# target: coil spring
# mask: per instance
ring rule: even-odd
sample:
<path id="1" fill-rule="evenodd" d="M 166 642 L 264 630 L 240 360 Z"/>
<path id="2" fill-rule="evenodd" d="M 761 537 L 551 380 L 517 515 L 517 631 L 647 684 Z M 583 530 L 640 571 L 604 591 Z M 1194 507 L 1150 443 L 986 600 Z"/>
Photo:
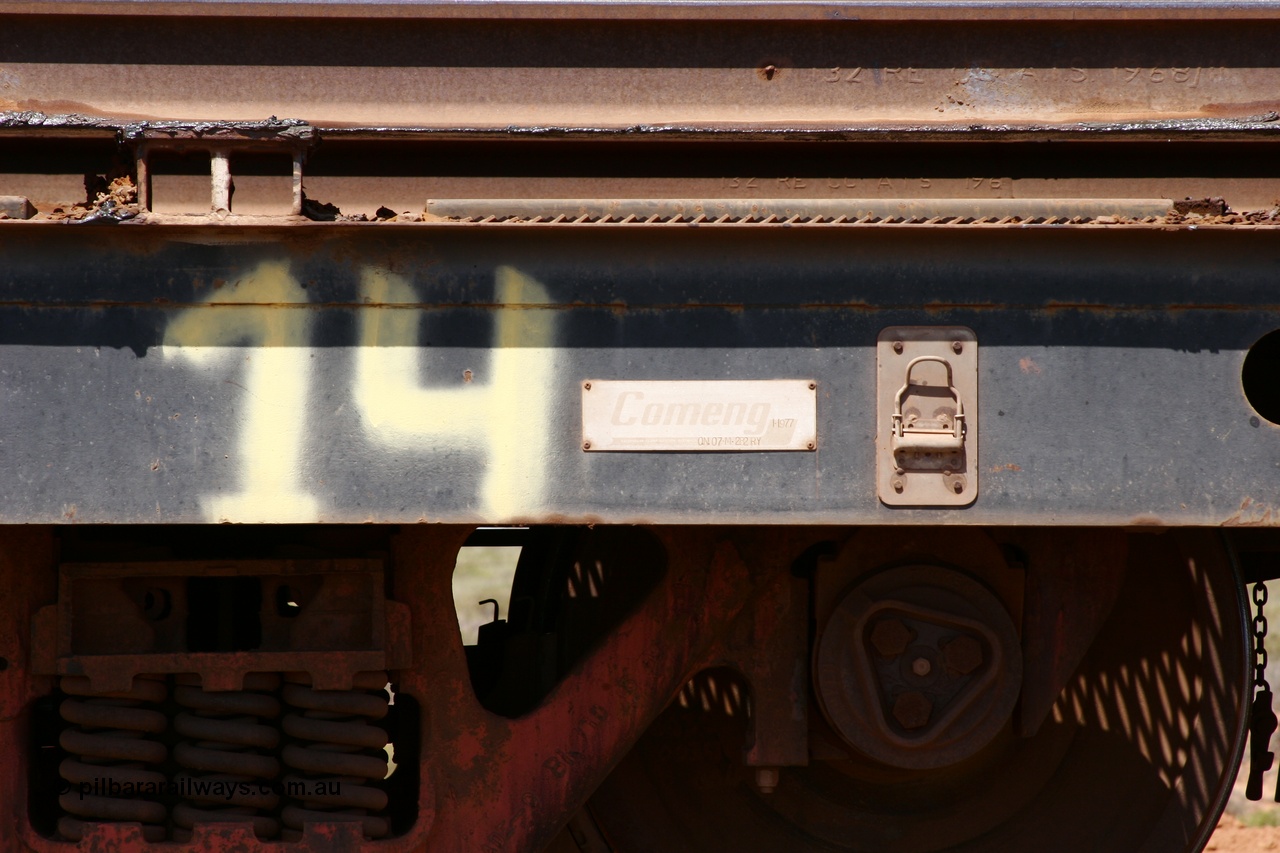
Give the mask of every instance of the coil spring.
<path id="1" fill-rule="evenodd" d="M 147 798 L 147 792 L 164 791 L 165 775 L 151 768 L 163 765 L 168 755 L 165 745 L 151 736 L 163 733 L 167 727 L 166 714 L 143 706 L 161 704 L 168 694 L 163 680 L 138 676 L 128 692 L 92 694 L 88 677 L 67 676 L 59 680 L 62 691 L 70 696 L 59 705 L 60 716 L 71 725 L 60 736 L 60 746 L 73 755 L 62 761 L 58 772 L 71 789 L 61 794 L 58 802 L 65 813 L 57 824 L 59 835 L 67 841 L 81 841 L 88 823 L 141 822 L 144 839 L 152 842 L 164 840 L 168 812 L 163 803 Z"/>
<path id="2" fill-rule="evenodd" d="M 361 821 L 365 837 L 380 838 L 389 833 L 390 825 L 382 813 L 389 799 L 384 791 L 369 784 L 379 782 L 387 776 L 386 731 L 370 722 L 382 719 L 387 713 L 388 697 L 384 690 L 388 679 L 384 673 L 359 673 L 351 691 L 320 691 L 312 689 L 306 674 L 287 674 L 282 696 L 285 704 L 300 713 L 287 713 L 282 722 L 284 733 L 297 742 L 285 744 L 282 754 L 283 763 L 298 774 L 284 777 L 285 792 L 292 798 L 282 811 L 285 840 L 299 840 L 305 822 L 345 820 Z"/>
<path id="3" fill-rule="evenodd" d="M 279 796 L 268 784 L 280 775 L 279 761 L 271 754 L 279 744 L 279 730 L 261 720 L 278 718 L 282 707 L 273 694 L 281 682 L 276 674 L 253 673 L 246 675 L 242 692 L 213 693 L 202 690 L 197 676 L 178 676 L 175 691 L 176 703 L 187 709 L 174 718 L 175 731 L 187 739 L 176 744 L 173 755 L 178 764 L 196 774 L 181 773 L 175 780 L 183 800 L 174 809 L 174 841 L 190 841 L 192 827 L 198 822 L 224 821 L 250 822 L 257 837 L 274 839 L 280 832 L 279 820 L 264 812 L 273 812 L 279 804 Z"/>

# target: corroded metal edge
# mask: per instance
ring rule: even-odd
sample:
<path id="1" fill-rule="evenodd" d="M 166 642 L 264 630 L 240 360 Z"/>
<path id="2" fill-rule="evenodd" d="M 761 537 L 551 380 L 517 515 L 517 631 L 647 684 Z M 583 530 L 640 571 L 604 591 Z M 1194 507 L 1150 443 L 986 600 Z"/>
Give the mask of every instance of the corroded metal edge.
<path id="1" fill-rule="evenodd" d="M 0 3 L 0 14 L 267 17 L 551 19 L 670 19 L 677 20 L 888 21 L 942 20 L 999 21 L 1280 20 L 1280 1 L 1200 0 L 1191 3 L 1174 0 L 1042 0 L 1035 2 L 1010 2 L 1003 0 L 829 0 L 825 2 L 780 2 L 776 0 L 736 0 L 730 4 L 709 0 L 505 0 L 302 0 L 254 0 L 248 3 L 223 0 L 12 0 Z"/>
<path id="2" fill-rule="evenodd" d="M 926 228 L 1007 229 L 1178 230 L 1217 230 L 1272 232 L 1280 229 L 1280 220 L 1270 211 L 1251 211 L 1241 214 L 1210 217 L 1172 215 L 1133 220 L 1116 217 L 988 217 L 980 219 L 937 216 L 895 217 L 756 217 L 735 219 L 696 217 L 594 219 L 554 216 L 528 218 L 484 216 L 459 219 L 426 219 L 398 217 L 388 220 L 352 218 L 336 221 L 311 220 L 301 216 L 272 216 L 201 214 L 139 214 L 129 219 L 109 222 L 66 219 L 0 220 L 0 228 L 11 229 L 96 224 L 171 230 L 175 229 L 264 230 L 273 228 L 335 230 L 366 228 L 388 229 L 524 228 L 531 227 L 563 229 L 574 225 L 629 230 L 665 228 Z"/>
<path id="3" fill-rule="evenodd" d="M 0 133 L 108 132 L 128 141 L 154 133 L 208 135 L 223 133 L 268 133 L 305 139 L 330 137 L 343 138 L 449 140 L 460 139 L 511 139 L 620 140 L 666 138 L 683 140 L 840 141 L 972 141 L 1104 137 L 1168 139 L 1169 134 L 1176 134 L 1176 141 L 1258 139 L 1280 135 L 1280 113 L 1272 112 L 1233 118 L 1202 117 L 1079 122 L 991 122 L 767 124 L 763 123 L 721 124 L 567 125 L 420 126 L 408 125 L 309 125 L 304 119 L 271 117 L 258 122 L 226 121 L 141 120 L 128 117 L 30 111 L 0 111 Z"/>

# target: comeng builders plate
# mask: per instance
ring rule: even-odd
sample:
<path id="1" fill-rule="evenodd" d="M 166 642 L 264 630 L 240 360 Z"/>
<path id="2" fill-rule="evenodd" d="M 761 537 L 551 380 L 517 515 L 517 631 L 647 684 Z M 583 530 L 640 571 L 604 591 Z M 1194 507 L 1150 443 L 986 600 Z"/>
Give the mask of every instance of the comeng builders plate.
<path id="1" fill-rule="evenodd" d="M 615 381 L 590 379 L 582 382 L 583 416 L 582 448 L 586 451 L 690 451 L 701 452 L 810 451 L 816 449 L 816 382 L 812 380 L 656 381 Z"/>

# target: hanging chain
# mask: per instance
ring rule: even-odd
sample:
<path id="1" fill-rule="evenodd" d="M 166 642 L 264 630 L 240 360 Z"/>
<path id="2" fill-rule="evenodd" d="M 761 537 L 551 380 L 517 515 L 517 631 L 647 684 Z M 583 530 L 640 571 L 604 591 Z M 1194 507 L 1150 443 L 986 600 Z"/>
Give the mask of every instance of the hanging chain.
<path id="1" fill-rule="evenodd" d="M 1268 592 L 1264 583 L 1258 582 L 1253 586 L 1252 597 L 1257 611 L 1253 621 L 1254 655 L 1253 700 L 1250 712 L 1250 764 L 1245 797 L 1250 800 L 1261 800 L 1262 794 L 1263 774 L 1273 766 L 1274 755 L 1269 749 L 1271 738 L 1277 728 L 1278 722 L 1272 706 L 1272 695 L 1266 676 L 1266 668 L 1268 657 L 1265 644 L 1268 628 L 1264 607 L 1268 599 Z M 1280 802 L 1280 788 L 1275 797 Z"/>
<path id="2" fill-rule="evenodd" d="M 1268 655 L 1265 643 L 1268 631 L 1268 623 L 1264 611 L 1264 607 L 1268 600 L 1268 591 L 1265 583 L 1259 582 L 1253 586 L 1252 596 L 1256 611 L 1253 622 L 1254 650 L 1254 678 L 1253 685 L 1255 689 L 1269 690 L 1269 686 L 1266 676 L 1266 668 L 1268 661 Z"/>

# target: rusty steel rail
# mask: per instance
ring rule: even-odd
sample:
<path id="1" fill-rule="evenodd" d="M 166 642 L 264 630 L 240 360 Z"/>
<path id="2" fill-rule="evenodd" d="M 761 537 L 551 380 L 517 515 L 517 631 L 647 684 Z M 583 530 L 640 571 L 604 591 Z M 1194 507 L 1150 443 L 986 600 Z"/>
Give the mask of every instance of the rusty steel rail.
<path id="1" fill-rule="evenodd" d="M 0 4 L 6 43 L 0 47 L 0 109 L 150 120 L 243 121 L 272 115 L 300 117 L 317 127 L 402 128 L 468 130 L 608 128 L 766 129 L 818 132 L 862 127 L 1007 125 L 1248 118 L 1276 112 L 1280 66 L 1274 46 L 1280 34 L 1280 7 L 1273 3 L 850 3 L 846 4 L 584 3 L 291 4 L 287 3 L 80 3 Z M 93 16 L 93 26 L 65 26 L 72 15 Z M 123 56 L 119 44 L 145 44 L 145 49 Z"/>

